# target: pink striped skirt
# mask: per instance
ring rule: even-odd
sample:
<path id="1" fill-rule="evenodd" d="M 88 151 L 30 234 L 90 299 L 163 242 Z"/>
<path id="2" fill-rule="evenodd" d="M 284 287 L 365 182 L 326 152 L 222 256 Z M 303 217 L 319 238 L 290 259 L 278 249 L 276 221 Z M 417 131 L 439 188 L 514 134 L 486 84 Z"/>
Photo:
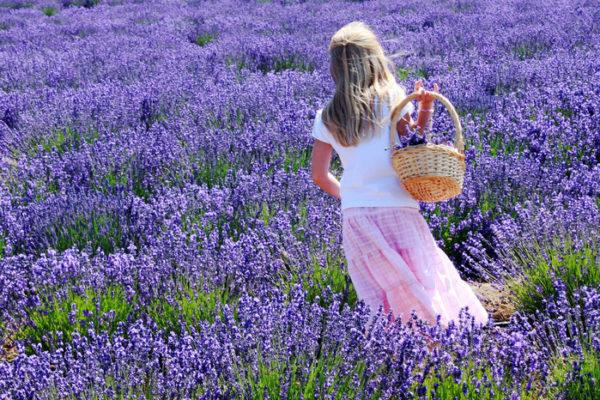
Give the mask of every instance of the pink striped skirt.
<path id="1" fill-rule="evenodd" d="M 343 246 L 347 261 L 348 271 L 357 294 L 369 307 L 373 316 L 382 305 L 385 313 L 392 312 L 392 319 L 400 318 L 404 321 L 410 319 L 412 309 L 422 319 L 434 324 L 437 316 L 441 315 L 441 324 L 446 327 L 450 320 L 458 321 L 459 311 L 464 307 L 468 307 L 468 312 L 475 317 L 476 322 L 485 324 L 489 318 L 487 312 L 471 288 L 460 276 L 452 262 L 437 244 L 426 221 L 418 209 L 407 207 L 353 207 L 342 210 Z"/>

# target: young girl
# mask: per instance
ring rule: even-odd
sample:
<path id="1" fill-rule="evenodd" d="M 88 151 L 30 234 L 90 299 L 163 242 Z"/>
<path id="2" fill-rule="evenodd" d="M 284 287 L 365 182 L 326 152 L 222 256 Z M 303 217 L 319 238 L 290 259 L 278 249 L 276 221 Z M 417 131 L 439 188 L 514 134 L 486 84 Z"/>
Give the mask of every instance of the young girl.
<path id="1" fill-rule="evenodd" d="M 453 318 L 457 323 L 460 309 L 466 306 L 479 323 L 487 323 L 488 314 L 470 287 L 461 277 L 445 253 L 438 247 L 426 221 L 419 211 L 419 205 L 402 186 L 391 164 L 389 144 L 389 116 L 392 106 L 399 103 L 406 95 L 390 71 L 391 62 L 386 56 L 375 34 L 363 22 L 351 22 L 335 33 L 330 42 L 329 49 L 331 60 L 330 71 L 336 87 L 333 97 L 324 108 L 317 111 L 312 132 L 314 142 L 311 171 L 314 182 L 326 192 L 341 200 L 343 245 L 349 273 L 358 296 L 369 306 L 373 316 L 382 305 L 385 313 L 392 312 L 392 320 L 401 317 L 406 322 L 414 309 L 419 317 L 435 325 L 438 314 L 444 327 Z M 410 117 L 415 108 L 410 102 L 401 112 L 402 117 L 396 127 L 400 134 L 407 135 L 407 126 L 423 130 L 430 122 L 434 99 L 418 80 L 414 89 L 420 93 L 417 123 Z M 339 156 L 344 169 L 340 183 L 329 170 L 333 149 Z"/>

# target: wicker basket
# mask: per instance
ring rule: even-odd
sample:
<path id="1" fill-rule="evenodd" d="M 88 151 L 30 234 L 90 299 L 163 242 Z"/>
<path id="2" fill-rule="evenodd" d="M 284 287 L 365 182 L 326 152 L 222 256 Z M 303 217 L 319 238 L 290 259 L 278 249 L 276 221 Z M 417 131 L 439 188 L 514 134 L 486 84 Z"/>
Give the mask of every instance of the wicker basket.
<path id="1" fill-rule="evenodd" d="M 395 138 L 397 134 L 396 125 L 400 117 L 399 113 L 407 104 L 419 95 L 415 92 L 406 97 L 394 107 L 391 113 L 390 138 L 390 144 L 392 164 L 403 186 L 416 200 L 424 202 L 437 202 L 446 200 L 461 194 L 466 166 L 464 152 L 464 144 L 461 126 L 457 112 L 448 99 L 436 92 L 430 93 L 446 107 L 453 121 L 456 130 L 455 135 L 454 147 L 429 143 L 411 146 L 400 149 L 395 149 Z"/>

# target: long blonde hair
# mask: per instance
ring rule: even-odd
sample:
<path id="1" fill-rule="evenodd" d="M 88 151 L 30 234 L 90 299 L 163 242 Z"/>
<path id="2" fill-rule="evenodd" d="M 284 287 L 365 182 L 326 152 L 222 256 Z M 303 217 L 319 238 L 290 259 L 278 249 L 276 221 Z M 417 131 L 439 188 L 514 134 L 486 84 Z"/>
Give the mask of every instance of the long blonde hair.
<path id="1" fill-rule="evenodd" d="M 332 36 L 329 47 L 330 57 L 330 71 L 336 86 L 335 94 L 328 104 L 324 107 L 322 115 L 323 123 L 342 146 L 346 147 L 358 144 L 362 138 L 374 135 L 376 126 L 380 127 L 387 116 L 382 115 L 382 105 L 384 101 L 389 104 L 393 97 L 399 102 L 405 95 L 404 87 L 398 85 L 389 69 L 394 67 L 391 60 L 387 58 L 375 34 L 364 22 L 355 21 L 345 25 Z M 376 96 L 378 100 L 376 110 L 373 103 Z"/>

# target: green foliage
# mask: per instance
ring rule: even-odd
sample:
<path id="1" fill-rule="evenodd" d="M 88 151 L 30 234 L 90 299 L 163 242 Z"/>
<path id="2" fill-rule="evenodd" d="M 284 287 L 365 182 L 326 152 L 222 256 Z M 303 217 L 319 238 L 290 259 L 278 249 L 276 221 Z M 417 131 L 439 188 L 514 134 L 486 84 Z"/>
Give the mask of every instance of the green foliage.
<path id="1" fill-rule="evenodd" d="M 144 182 L 146 175 L 148 172 L 136 166 L 136 162 L 134 160 L 130 160 L 121 165 L 112 167 L 109 171 L 105 173 L 95 182 L 91 185 L 93 189 L 105 193 L 112 193 L 117 186 L 121 186 L 129 189 L 137 196 L 147 201 L 151 198 L 152 194 L 151 188 Z"/>
<path id="2" fill-rule="evenodd" d="M 49 17 L 55 15 L 57 11 L 56 8 L 49 6 L 47 6 L 42 8 L 42 12 L 47 16 Z"/>
<path id="3" fill-rule="evenodd" d="M 397 73 L 399 80 L 403 81 L 414 75 L 415 77 L 420 78 L 426 78 L 429 76 L 428 71 L 424 68 L 419 68 L 415 70 L 401 67 L 397 69 Z"/>
<path id="4" fill-rule="evenodd" d="M 242 70 L 246 68 L 247 68 L 247 64 L 245 60 L 244 59 L 239 57 L 227 56 L 225 60 L 226 65 L 229 66 L 234 66 L 235 68 L 236 76 L 236 80 L 239 84 L 243 81 Z"/>
<path id="5" fill-rule="evenodd" d="M 242 219 L 239 213 L 243 212 L 243 208 L 236 209 L 233 216 L 229 216 L 225 214 L 221 214 L 216 217 L 209 220 L 203 220 L 206 210 L 200 208 L 188 209 L 182 216 L 181 221 L 182 230 L 187 233 L 188 240 L 191 240 L 194 235 L 201 231 L 208 235 L 212 232 L 217 232 L 218 236 L 217 247 L 222 245 L 226 237 L 230 238 L 236 242 L 239 238 L 244 231 L 242 224 Z M 198 247 L 202 246 L 201 242 L 197 242 Z"/>
<path id="6" fill-rule="evenodd" d="M 156 323 L 158 327 L 168 333 L 173 331 L 180 335 L 186 327 L 198 327 L 201 321 L 214 322 L 216 318 L 224 318 L 221 311 L 218 316 L 219 305 L 230 304 L 234 304 L 236 300 L 230 293 L 229 285 L 225 284 L 208 291 L 201 290 L 201 282 L 193 286 L 185 277 L 178 277 L 178 286 L 175 293 L 169 293 L 169 297 L 161 296 L 153 299 L 146 308 L 146 312 Z"/>
<path id="7" fill-rule="evenodd" d="M 481 130 L 480 133 L 482 142 L 489 144 L 489 154 L 495 157 L 504 156 L 509 156 L 515 154 L 522 154 L 527 147 L 526 143 L 512 138 L 504 132 L 491 132 L 487 130 Z"/>
<path id="8" fill-rule="evenodd" d="M 287 211 L 292 210 L 288 205 L 280 206 L 264 201 L 259 204 L 249 204 L 243 207 L 243 213 L 247 216 L 249 215 L 260 220 L 262 220 L 265 226 L 269 225 L 272 218 L 278 214 L 283 207 Z M 304 228 L 307 221 L 307 200 L 297 200 L 294 210 L 293 219 L 290 221 L 291 225 L 291 232 L 299 240 L 304 240 Z"/>
<path id="9" fill-rule="evenodd" d="M 212 42 L 215 40 L 215 35 L 214 35 L 210 33 L 203 33 L 196 36 L 193 42 L 198 45 L 198 46 L 203 47 Z"/>
<path id="10" fill-rule="evenodd" d="M 600 354 L 590 346 L 584 346 L 583 353 L 583 361 L 573 354 L 566 356 L 559 354 L 556 355 L 551 362 L 550 379 L 557 384 L 556 388 L 553 390 L 556 394 L 561 393 L 566 399 L 575 400 L 579 400 L 600 399 L 600 385 L 596 384 L 600 381 Z M 574 364 L 576 361 L 579 365 L 579 370 L 574 372 Z"/>
<path id="11" fill-rule="evenodd" d="M 103 179 L 102 179 L 106 186 L 110 188 L 114 188 L 117 186 L 126 186 L 128 182 L 128 178 L 126 174 L 121 171 L 111 170 L 105 175 Z"/>
<path id="12" fill-rule="evenodd" d="M 265 226 L 267 226 L 272 216 L 269 210 L 268 204 L 264 201 L 260 210 L 259 218 L 264 222 Z"/>
<path id="13" fill-rule="evenodd" d="M 312 257 L 312 269 L 303 280 L 303 286 L 307 295 L 307 299 L 312 302 L 319 296 L 319 303 L 325 307 L 329 305 L 325 301 L 323 294 L 325 288 L 329 286 L 334 293 L 340 293 L 343 295 L 340 307 L 345 303 L 352 307 L 357 303 L 357 295 L 350 278 L 344 268 L 343 255 L 334 256 L 331 252 L 327 252 L 326 257 L 325 265 L 321 265 L 316 257 Z"/>
<path id="14" fill-rule="evenodd" d="M 312 155 L 310 149 L 297 150 L 290 148 L 285 150 L 284 159 L 284 170 L 288 173 L 292 171 L 296 174 L 300 168 L 306 168 L 310 166 L 311 159 Z"/>
<path id="15" fill-rule="evenodd" d="M 277 169 L 277 167 L 281 161 L 283 161 L 282 165 L 285 172 L 290 173 L 290 172 L 297 173 L 302 168 L 306 168 L 310 166 L 312 155 L 312 150 L 308 147 L 302 149 L 298 149 L 290 147 L 276 150 L 269 154 L 264 154 L 259 156 L 260 160 L 269 166 L 267 173 L 270 177 Z"/>
<path id="16" fill-rule="evenodd" d="M 9 0 L 7 1 L 0 2 L 0 8 L 6 8 L 16 10 L 25 8 L 29 8 L 33 7 L 33 3 L 30 1 Z"/>
<path id="17" fill-rule="evenodd" d="M 28 155 L 32 157 L 36 156 L 40 150 L 40 146 L 42 152 L 50 152 L 55 149 L 59 154 L 63 154 L 69 151 L 78 151 L 84 143 L 91 145 L 95 143 L 99 137 L 98 131 L 92 128 L 84 132 L 80 132 L 70 127 L 66 127 L 53 130 L 49 136 L 39 138 L 35 138 L 29 141 L 27 148 L 28 148 Z"/>
<path id="18" fill-rule="evenodd" d="M 74 7 L 72 6 L 80 7 L 91 8 L 95 6 L 100 3 L 100 0 L 63 0 L 63 5 L 66 7 Z"/>
<path id="19" fill-rule="evenodd" d="M 453 364 L 439 364 L 430 369 L 423 382 L 426 392 L 424 399 L 431 400 L 437 399 L 450 400 L 478 400 L 483 399 L 498 400 L 502 400 L 506 398 L 506 393 L 501 389 L 508 386 L 500 385 L 494 381 L 494 376 L 491 367 L 488 363 L 479 364 L 474 362 L 473 358 L 470 355 L 467 362 L 462 362 L 453 375 Z M 516 382 L 519 390 L 521 399 L 539 399 L 539 394 L 534 390 L 526 391 L 526 382 Z M 512 381 L 511 373 L 508 369 L 503 376 L 503 382 L 509 385 Z M 415 391 L 416 391 L 418 384 L 415 384 Z M 477 388 L 477 382 L 479 382 L 479 388 Z"/>
<path id="20" fill-rule="evenodd" d="M 292 232 L 296 238 L 300 241 L 304 241 L 305 237 L 305 231 L 304 227 L 308 225 L 308 205 L 306 200 L 304 200 L 299 202 L 297 206 L 297 210 L 291 223 Z"/>
<path id="21" fill-rule="evenodd" d="M 508 279 L 507 283 L 509 287 L 515 294 L 515 304 L 519 310 L 530 313 L 542 308 L 542 299 L 556 296 L 556 290 L 554 286 L 554 277 L 560 278 L 565 283 L 569 302 L 574 306 L 573 294 L 575 290 L 583 286 L 596 287 L 600 284 L 600 260 L 597 239 L 593 234 L 581 248 L 575 248 L 572 240 L 569 236 L 562 238 L 557 236 L 545 241 L 535 240 L 521 244 L 510 251 L 510 256 L 515 263 L 523 268 L 523 276 Z"/>
<path id="22" fill-rule="evenodd" d="M 420 67 L 415 71 L 415 75 L 420 78 L 425 78 L 425 79 L 429 78 L 430 74 L 428 70 L 426 68 Z"/>
<path id="23" fill-rule="evenodd" d="M 591 150 L 582 146 L 573 146 L 564 142 L 555 140 L 550 146 L 553 149 L 551 158 L 548 159 L 558 164 L 563 163 L 567 166 L 572 166 L 576 161 L 578 162 L 582 160 L 586 154 Z"/>
<path id="24" fill-rule="evenodd" d="M 402 68 L 398 68 L 397 73 L 398 71 L 398 76 L 401 81 L 408 79 L 409 76 L 411 72 L 409 69 Z"/>
<path id="25" fill-rule="evenodd" d="M 284 267 L 278 273 L 277 284 L 287 296 L 296 283 L 300 283 L 305 291 L 307 300 L 311 302 L 318 302 L 321 306 L 325 307 L 329 306 L 329 299 L 324 296 L 325 290 L 328 286 L 333 293 L 337 293 L 342 294 L 342 300 L 340 303 L 340 310 L 346 303 L 351 307 L 355 306 L 358 300 L 356 292 L 352 284 L 351 280 L 344 267 L 344 258 L 343 254 L 334 254 L 330 252 L 325 252 L 325 260 L 324 264 L 313 254 L 308 265 L 308 268 L 304 269 L 299 265 L 297 260 L 290 259 L 288 254 L 284 252 L 282 256 L 284 263 Z"/>
<path id="26" fill-rule="evenodd" d="M 474 2 L 462 1 L 458 1 L 450 6 L 453 11 L 457 13 L 474 13 L 476 10 L 477 5 L 478 7 L 478 3 Z"/>
<path id="27" fill-rule="evenodd" d="M 295 55 L 285 57 L 278 57 L 259 63 L 257 67 L 260 71 L 264 73 L 271 72 L 279 72 L 287 70 L 293 70 L 305 72 L 309 72 L 314 70 L 314 66 L 306 62 L 297 56 Z"/>
<path id="28" fill-rule="evenodd" d="M 4 253 L 6 245 L 6 240 L 4 235 L 1 231 L 0 234 L 0 259 L 2 259 L 4 257 Z"/>
<path id="29" fill-rule="evenodd" d="M 29 323 L 22 328 L 18 334 L 21 339 L 26 339 L 31 343 L 41 343 L 44 349 L 52 349 L 61 336 L 64 341 L 70 342 L 75 331 L 84 336 L 88 335 L 88 329 L 93 328 L 96 333 L 103 331 L 111 335 L 116 331 L 119 323 L 126 321 L 133 311 L 136 300 L 127 298 L 124 288 L 119 285 L 111 285 L 101 289 L 88 288 L 82 293 L 77 292 L 71 288 L 68 289 L 65 296 L 57 297 L 53 295 L 47 295 L 43 297 L 41 306 L 28 310 Z"/>
<path id="30" fill-rule="evenodd" d="M 573 109 L 564 107 L 562 108 L 557 108 L 556 111 L 568 119 L 572 117 L 574 113 Z"/>
<path id="31" fill-rule="evenodd" d="M 257 352 L 256 368 L 244 363 L 234 364 L 233 371 L 237 377 L 238 382 L 244 385 L 243 389 L 254 396 L 250 399 L 263 399 L 263 397 L 278 398 L 284 382 L 289 382 L 288 391 L 288 399 L 318 399 L 333 396 L 335 390 L 335 399 L 357 398 L 359 394 L 364 392 L 367 382 L 372 381 L 380 373 L 384 367 L 380 367 L 370 374 L 366 374 L 366 366 L 364 360 L 359 360 L 351 371 L 341 374 L 337 373 L 344 361 L 339 352 L 318 353 L 313 355 L 295 354 L 291 357 L 284 359 L 275 358 L 271 359 L 264 359 L 260 343 Z M 360 377 L 360 384 L 357 388 L 352 382 L 355 375 Z M 328 391 L 323 390 L 325 386 L 329 387 Z M 333 381 L 326 381 L 330 376 Z"/>
<path id="32" fill-rule="evenodd" d="M 126 240 L 121 222 L 117 216 L 109 211 L 93 210 L 88 214 L 77 214 L 66 219 L 57 221 L 47 229 L 47 237 L 49 238 L 50 246 L 58 251 L 63 251 L 75 247 L 82 251 L 89 243 L 93 256 L 100 250 L 107 254 L 114 252 L 116 248 L 125 248 Z"/>
<path id="33" fill-rule="evenodd" d="M 227 66 L 235 65 L 238 71 L 246 67 L 246 63 L 244 59 L 239 58 L 230 56 L 226 57 L 225 62 Z"/>
<path id="34" fill-rule="evenodd" d="M 512 51 L 517 58 L 522 61 L 534 58 L 537 55 L 541 52 L 547 49 L 547 46 L 541 43 L 528 41 L 524 42 L 515 45 Z"/>
<path id="35" fill-rule="evenodd" d="M 532 192 L 523 190 L 519 187 L 512 191 L 501 196 L 493 194 L 496 193 L 503 193 L 489 186 L 486 190 L 481 192 L 475 205 L 467 208 L 461 208 L 458 203 L 455 209 L 442 215 L 441 206 L 436 204 L 432 214 L 441 218 L 444 222 L 439 224 L 437 228 L 432 230 L 434 237 L 441 239 L 443 243 L 442 249 L 446 254 L 455 256 L 460 259 L 461 255 L 457 254 L 455 246 L 464 242 L 468 239 L 469 231 L 473 230 L 474 226 L 467 226 L 461 229 L 455 228 L 461 225 L 462 221 L 470 219 L 472 213 L 479 211 L 484 214 L 486 218 L 493 219 L 502 215 L 507 215 L 516 216 L 514 205 L 522 203 Z M 430 216 L 426 214 L 423 216 L 430 222 Z M 496 184 L 502 184 L 500 181 Z"/>
<path id="36" fill-rule="evenodd" d="M 188 164 L 192 166 L 192 174 L 194 182 L 204 184 L 209 188 L 218 187 L 223 185 L 230 170 L 234 177 L 237 170 L 235 162 L 230 160 L 227 154 L 219 155 L 213 158 L 208 156 L 204 152 L 200 152 L 191 156 Z"/>
<path id="37" fill-rule="evenodd" d="M 241 108 L 232 107 L 221 111 L 217 114 L 210 112 L 206 117 L 206 123 L 208 127 L 222 129 L 230 131 L 237 131 L 244 126 L 244 121 L 245 117 L 244 112 Z"/>
<path id="38" fill-rule="evenodd" d="M 484 121 L 488 111 L 486 108 L 476 107 L 456 107 L 456 110 L 460 117 L 469 117 L 474 120 L 476 120 L 479 125 Z M 465 137 L 465 145 L 467 145 L 467 141 L 471 139 L 469 137 Z"/>
<path id="39" fill-rule="evenodd" d="M 455 212 L 447 213 L 445 222 L 439 226 L 439 229 L 437 229 L 432 232 L 436 238 L 440 238 L 443 242 L 442 248 L 446 254 L 453 254 L 455 251 L 454 246 L 458 243 L 462 243 L 467 239 L 468 229 L 465 229 L 452 233 L 451 232 L 452 227 L 457 225 L 473 211 L 469 210 L 460 212 L 458 210 Z M 436 204 L 435 208 L 432 213 L 434 215 L 441 216 L 441 208 L 439 204 Z M 430 217 L 427 214 L 423 216 L 429 221 Z"/>
<path id="40" fill-rule="evenodd" d="M 147 201 L 151 198 L 152 194 L 151 189 L 144 182 L 145 174 L 148 173 L 141 168 L 138 168 L 135 164 L 131 164 L 128 169 L 128 182 L 131 186 L 132 192 L 137 196 Z"/>

